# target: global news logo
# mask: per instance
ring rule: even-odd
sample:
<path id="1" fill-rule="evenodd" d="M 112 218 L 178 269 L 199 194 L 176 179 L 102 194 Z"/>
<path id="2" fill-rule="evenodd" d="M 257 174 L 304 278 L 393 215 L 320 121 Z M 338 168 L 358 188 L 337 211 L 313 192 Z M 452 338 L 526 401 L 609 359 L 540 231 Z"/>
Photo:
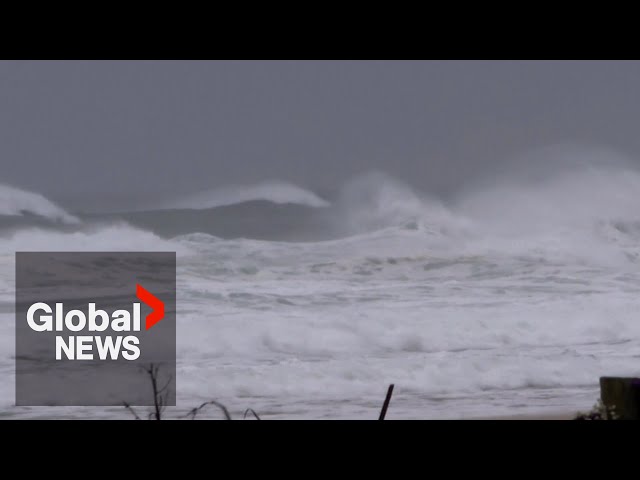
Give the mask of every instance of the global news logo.
<path id="1" fill-rule="evenodd" d="M 141 332 L 141 303 L 132 303 L 131 310 L 123 309 L 116 310 L 110 315 L 104 310 L 98 309 L 93 302 L 88 304 L 88 315 L 78 309 L 72 309 L 66 312 L 63 303 L 56 303 L 54 309 L 46 302 L 37 302 L 28 307 L 26 320 L 30 328 L 36 332 L 56 332 L 55 339 L 55 360 L 94 360 L 96 356 L 100 360 L 116 360 L 121 357 L 128 361 L 137 360 L 140 356 L 140 338 L 132 333 Z M 136 296 L 154 310 L 146 316 L 145 329 L 149 330 L 165 316 L 164 303 L 139 284 L 136 284 Z M 85 331 L 100 333 L 102 335 L 75 335 L 76 332 Z M 75 333 L 66 336 L 61 333 L 66 331 Z M 116 335 L 103 334 L 109 330 Z"/>
<path id="2" fill-rule="evenodd" d="M 149 395 L 145 369 L 151 364 L 158 366 L 162 377 L 157 379 L 171 391 L 164 404 L 176 405 L 176 252 L 17 252 L 16 257 L 16 289 L 15 318 L 16 332 L 15 377 L 16 406 L 120 406 L 124 403 L 134 406 L 153 405 L 153 397 Z"/>

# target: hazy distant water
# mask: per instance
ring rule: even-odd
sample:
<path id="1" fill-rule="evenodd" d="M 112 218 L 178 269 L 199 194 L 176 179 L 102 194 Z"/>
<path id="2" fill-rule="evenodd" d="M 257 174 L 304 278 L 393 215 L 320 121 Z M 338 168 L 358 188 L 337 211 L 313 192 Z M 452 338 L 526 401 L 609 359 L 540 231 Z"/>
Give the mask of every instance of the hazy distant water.
<path id="1" fill-rule="evenodd" d="M 42 197 L 0 186 L 0 318 L 0 416 L 128 418 L 123 409 L 13 408 L 13 251 L 18 250 L 176 250 L 178 254 L 178 408 L 168 414 L 178 416 L 205 400 L 218 399 L 239 417 L 249 406 L 266 418 L 376 418 L 389 383 L 397 385 L 388 418 L 450 418 L 589 408 L 597 400 L 599 375 L 638 375 L 640 368 L 640 212 L 640 173 L 612 166 L 569 171 L 530 183 L 511 181 L 467 191 L 444 204 L 383 176 L 366 176 L 346 185 L 338 199 L 324 199 L 299 187 L 278 183 L 201 194 L 162 206 L 167 209 L 90 217 L 66 212 Z M 15 216 L 24 209 L 45 218 Z"/>

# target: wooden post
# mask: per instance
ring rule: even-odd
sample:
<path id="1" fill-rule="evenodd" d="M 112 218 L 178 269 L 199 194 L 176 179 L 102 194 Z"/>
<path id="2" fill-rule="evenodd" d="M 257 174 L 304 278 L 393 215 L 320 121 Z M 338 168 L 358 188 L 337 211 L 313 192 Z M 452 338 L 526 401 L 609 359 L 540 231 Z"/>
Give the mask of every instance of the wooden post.
<path id="1" fill-rule="evenodd" d="M 384 403 L 379 417 L 379 420 L 384 420 L 386 416 L 387 410 L 390 402 L 394 387 L 394 384 L 391 384 L 388 389 Z"/>
<path id="2" fill-rule="evenodd" d="M 617 419 L 624 420 L 640 420 L 640 378 L 608 377 L 600 377 L 601 398 L 602 402 L 607 409 L 614 408 L 614 412 Z"/>

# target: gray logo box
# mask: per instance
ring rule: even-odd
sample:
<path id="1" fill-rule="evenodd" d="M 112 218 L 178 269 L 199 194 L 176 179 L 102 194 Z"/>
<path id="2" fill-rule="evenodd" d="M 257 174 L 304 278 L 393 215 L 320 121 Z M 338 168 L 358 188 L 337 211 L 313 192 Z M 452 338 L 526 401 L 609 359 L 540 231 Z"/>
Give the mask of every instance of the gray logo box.
<path id="1" fill-rule="evenodd" d="M 15 380 L 16 406 L 113 406 L 127 404 L 134 406 L 154 406 L 153 391 L 147 369 L 151 366 L 157 367 L 158 389 L 162 389 L 162 405 L 176 406 L 176 252 L 17 252 L 16 257 L 16 292 L 15 307 L 16 321 Z M 137 284 L 164 304 L 164 317 L 147 331 L 145 318 L 155 310 L 137 296 Z M 51 327 L 52 331 L 36 331 L 28 322 L 29 308 L 41 301 L 51 308 L 51 315 L 44 309 L 32 309 L 32 322 L 38 329 Z M 125 310 L 129 312 L 129 327 L 133 329 L 137 302 L 139 306 L 140 331 L 120 331 L 127 327 Z M 106 328 L 103 332 L 92 328 L 89 319 L 89 303 L 107 315 L 97 315 L 93 327 Z M 81 330 L 73 331 L 82 326 L 81 313 L 88 320 Z M 68 322 L 63 318 L 73 309 Z M 139 357 L 135 358 L 136 338 Z"/>

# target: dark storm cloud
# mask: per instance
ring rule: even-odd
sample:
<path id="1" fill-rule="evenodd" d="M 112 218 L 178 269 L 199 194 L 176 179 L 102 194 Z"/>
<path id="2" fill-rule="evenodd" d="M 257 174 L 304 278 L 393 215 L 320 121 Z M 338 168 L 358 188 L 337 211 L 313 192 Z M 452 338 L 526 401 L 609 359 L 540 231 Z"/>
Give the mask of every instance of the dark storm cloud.
<path id="1" fill-rule="evenodd" d="M 638 128 L 640 113 L 640 63 L 632 62 L 503 62 L 0 62 L 0 139 L 1 183 L 16 184 L 62 200 L 88 203 L 147 195 L 154 189 L 171 194 L 213 187 L 229 183 L 245 183 L 267 179 L 285 179 L 308 187 L 325 189 L 363 171 L 382 170 L 421 188 L 444 191 L 487 171 L 527 149 L 567 142 L 610 147 L 640 157 Z"/>

